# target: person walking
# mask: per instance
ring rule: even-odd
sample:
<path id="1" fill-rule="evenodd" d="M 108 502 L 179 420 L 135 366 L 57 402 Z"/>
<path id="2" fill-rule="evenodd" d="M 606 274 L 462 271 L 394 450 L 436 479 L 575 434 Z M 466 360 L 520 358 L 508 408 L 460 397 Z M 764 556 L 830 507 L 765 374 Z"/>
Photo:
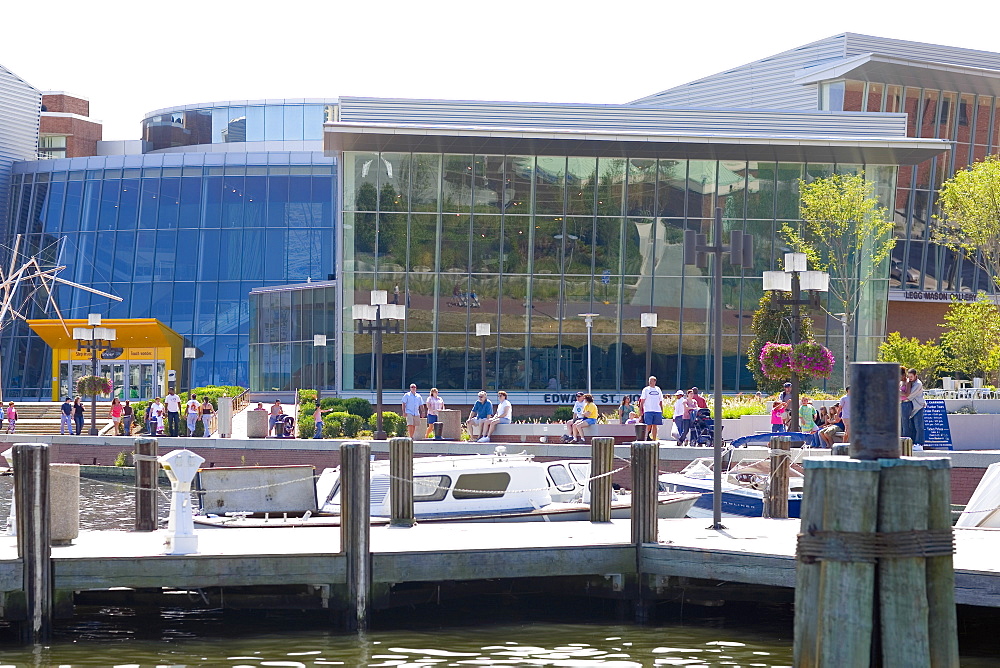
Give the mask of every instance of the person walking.
<path id="1" fill-rule="evenodd" d="M 697 404 L 697 408 L 707 408 L 707 402 L 705 398 L 701 395 L 698 387 L 692 387 L 690 390 L 694 400 Z"/>
<path id="2" fill-rule="evenodd" d="M 317 404 L 313 414 L 314 426 L 314 439 L 319 439 L 323 438 L 323 430 L 324 426 L 322 414 L 334 410 L 332 409 L 323 410 L 319 404 Z"/>
<path id="3" fill-rule="evenodd" d="M 688 434 L 690 430 L 688 398 L 687 399 L 683 390 L 677 390 L 674 395 L 672 418 L 678 435 L 676 442 L 676 446 L 685 446 Z"/>
<path id="4" fill-rule="evenodd" d="M 119 435 L 119 431 L 121 426 L 123 413 L 123 407 L 118 397 L 114 397 L 111 404 L 109 412 L 113 425 L 113 428 L 115 435 Z"/>
<path id="5" fill-rule="evenodd" d="M 67 434 L 71 435 L 73 432 L 72 416 L 73 408 L 70 397 L 66 397 L 63 403 L 60 407 L 60 434 Z"/>
<path id="6" fill-rule="evenodd" d="M 126 400 L 123 408 L 123 412 L 122 416 L 124 435 L 127 436 L 132 436 L 132 426 L 134 419 L 134 408 L 130 405 L 130 400 Z"/>
<path id="7" fill-rule="evenodd" d="M 512 406 L 507 397 L 507 393 L 501 390 L 497 392 L 499 402 L 495 414 L 488 419 L 484 428 L 484 435 L 477 442 L 489 442 L 493 432 L 498 424 L 510 424 L 512 417 Z"/>
<path id="8" fill-rule="evenodd" d="M 473 406 L 467 419 L 466 424 L 467 429 L 470 436 L 474 440 L 481 436 L 484 428 L 485 422 L 493 413 L 493 403 L 487 398 L 487 394 L 484 390 L 478 393 L 478 400 Z"/>
<path id="9" fill-rule="evenodd" d="M 190 393 L 189 399 L 186 403 L 186 423 L 188 436 L 194 436 L 197 424 L 200 416 L 199 409 L 199 403 L 194 393 Z M 258 403 L 259 410 L 264 410 L 260 403 Z"/>
<path id="10" fill-rule="evenodd" d="M 73 411 L 73 417 L 76 428 L 76 435 L 81 435 L 84 424 L 84 407 L 79 396 L 74 398 Z"/>
<path id="11" fill-rule="evenodd" d="M 916 369 L 911 368 L 906 371 L 906 393 L 902 405 L 901 419 L 908 425 L 907 433 L 912 440 L 914 449 L 922 449 L 925 437 L 924 420 L 924 409 L 926 405 L 923 386 L 917 375 Z"/>
<path id="12" fill-rule="evenodd" d="M 639 406 L 643 421 L 647 428 L 647 440 L 657 440 L 659 425 L 663 424 L 663 408 L 662 403 L 664 398 L 661 390 L 656 384 L 657 378 L 650 375 L 647 386 L 642 391 L 639 402 Z"/>
<path id="13" fill-rule="evenodd" d="M 208 396 L 205 396 L 200 407 L 200 414 L 203 425 L 204 432 L 203 436 L 207 438 L 211 436 L 211 421 L 212 417 L 215 412 L 215 409 Z M 280 402 L 276 402 L 279 406 L 280 406 Z"/>
<path id="14" fill-rule="evenodd" d="M 427 423 L 428 429 L 425 438 L 432 438 L 436 440 L 441 438 L 441 429 L 443 425 L 439 421 L 439 410 L 443 410 L 445 406 L 444 400 L 439 396 L 437 388 L 432 388 L 426 402 Z"/>
<path id="15" fill-rule="evenodd" d="M 268 427 L 268 434 L 272 434 L 275 430 L 275 426 L 283 414 L 283 409 L 280 400 L 276 400 L 269 410 Z"/>
<path id="16" fill-rule="evenodd" d="M 423 405 L 423 398 L 417 392 L 417 384 L 411 384 L 408 392 L 403 394 L 401 402 L 402 413 L 406 419 L 407 431 L 410 438 L 414 439 L 414 433 L 420 417 L 421 406 Z"/>
<path id="17" fill-rule="evenodd" d="M 13 401 L 10 401 L 6 409 L 6 417 L 8 422 L 7 433 L 11 434 L 15 433 L 15 429 L 18 415 Z"/>
<path id="18" fill-rule="evenodd" d="M 169 392 L 166 396 L 164 401 L 167 419 L 168 430 L 170 436 L 175 437 L 179 435 L 179 419 L 182 399 L 171 388 Z"/>

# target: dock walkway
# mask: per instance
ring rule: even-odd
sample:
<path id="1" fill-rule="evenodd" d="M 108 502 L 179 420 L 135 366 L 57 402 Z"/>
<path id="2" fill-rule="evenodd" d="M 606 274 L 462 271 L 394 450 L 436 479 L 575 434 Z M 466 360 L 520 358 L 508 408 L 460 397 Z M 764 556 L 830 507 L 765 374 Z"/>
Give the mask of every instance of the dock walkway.
<path id="1" fill-rule="evenodd" d="M 670 578 L 776 587 L 790 590 L 795 584 L 795 540 L 800 521 L 751 518 L 726 518 L 727 530 L 707 531 L 705 519 L 659 520 L 660 542 L 641 545 L 638 554 L 630 541 L 630 521 L 485 524 L 421 524 L 408 529 L 371 527 L 372 573 L 375 584 L 467 582 L 495 579 L 568 577 L 627 578 L 637 573 L 668 582 Z M 285 585 L 337 586 L 346 582 L 346 562 L 340 551 L 339 528 L 198 529 L 199 553 L 176 557 L 163 554 L 164 532 L 141 533 L 85 530 L 71 546 L 53 547 L 55 589 L 65 591 L 152 588 L 247 587 Z M 957 529 L 956 603 L 1000 608 L 1000 564 L 993 555 L 1000 551 L 1000 531 Z M 21 589 L 21 567 L 14 537 L 0 536 L 0 594 Z M 723 586 L 719 598 L 726 598 Z"/>

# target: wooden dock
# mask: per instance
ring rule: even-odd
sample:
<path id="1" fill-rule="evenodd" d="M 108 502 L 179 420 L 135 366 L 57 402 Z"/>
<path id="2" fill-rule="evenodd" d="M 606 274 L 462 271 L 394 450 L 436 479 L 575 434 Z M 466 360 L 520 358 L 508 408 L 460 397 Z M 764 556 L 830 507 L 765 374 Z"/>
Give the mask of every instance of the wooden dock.
<path id="1" fill-rule="evenodd" d="M 775 600 L 791 600 L 795 579 L 795 543 L 800 521 L 753 518 L 725 519 L 727 530 L 707 531 L 705 519 L 659 520 L 659 542 L 635 546 L 630 543 L 630 521 L 485 524 L 419 524 L 411 528 L 371 527 L 373 607 L 403 603 L 406 590 L 465 583 L 543 578 L 563 593 L 579 588 L 577 594 L 617 598 L 677 599 L 682 591 L 695 598 L 709 592 L 715 600 L 744 599 L 749 591 L 769 590 Z M 104 601 L 133 602 L 136 591 L 213 590 L 201 598 L 214 607 L 338 608 L 346 580 L 346 561 L 340 550 L 340 530 L 336 528 L 209 529 L 198 530 L 199 553 L 175 557 L 163 554 L 164 532 L 83 531 L 72 545 L 51 549 L 56 592 L 100 593 Z M 1000 531 L 957 529 L 956 603 L 1000 608 L 1000 564 L 994 556 L 1000 549 Z M 14 537 L 0 536 L 0 618 L 19 619 L 22 570 Z"/>

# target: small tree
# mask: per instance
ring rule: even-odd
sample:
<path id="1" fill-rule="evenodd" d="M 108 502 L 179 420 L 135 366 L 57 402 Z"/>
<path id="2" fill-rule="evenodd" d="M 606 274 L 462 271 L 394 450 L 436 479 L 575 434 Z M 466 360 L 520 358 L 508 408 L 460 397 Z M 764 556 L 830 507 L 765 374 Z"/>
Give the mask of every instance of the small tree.
<path id="1" fill-rule="evenodd" d="M 880 346 L 878 353 L 878 361 L 885 362 L 894 362 L 906 367 L 916 369 L 925 386 L 929 387 L 936 383 L 942 369 L 946 367 L 947 359 L 943 350 L 935 341 L 931 340 L 922 343 L 916 338 L 908 338 L 901 336 L 899 332 L 892 332 Z"/>
<path id="2" fill-rule="evenodd" d="M 806 254 L 813 268 L 830 273 L 829 296 L 846 318 L 846 331 L 851 332 L 862 295 L 872 280 L 885 277 L 887 273 L 886 261 L 895 243 L 892 234 L 892 224 L 886 208 L 879 206 L 872 184 L 860 174 L 836 174 L 811 181 L 800 180 L 800 223 L 783 225 L 782 233 L 794 251 Z"/>
<path id="3" fill-rule="evenodd" d="M 939 204 L 943 215 L 934 217 L 938 220 L 932 231 L 932 240 L 962 254 L 971 262 L 986 272 L 1000 288 L 1000 156 L 992 155 L 958 172 L 950 179 L 944 182 L 939 192 Z"/>
<path id="4" fill-rule="evenodd" d="M 984 292 L 980 292 L 974 302 L 953 302 L 944 316 L 945 324 L 941 325 L 945 330 L 941 337 L 941 343 L 951 361 L 951 368 L 969 377 L 986 377 L 991 370 L 995 370 L 998 355 L 996 351 L 1000 344 L 1000 309 Z"/>
<path id="5" fill-rule="evenodd" d="M 776 295 L 766 291 L 760 300 L 758 309 L 754 314 L 751 326 L 754 336 L 747 348 L 747 369 L 751 371 L 759 390 L 764 393 L 771 394 L 778 392 L 785 380 L 768 378 L 761 369 L 760 354 L 766 343 L 790 344 L 792 339 L 791 310 L 788 306 L 778 306 L 775 302 Z M 804 341 L 812 339 L 812 319 L 804 316 L 801 320 L 800 338 Z M 801 391 L 809 388 L 809 380 L 804 378 L 800 384 Z M 780 297 L 789 298 L 788 293 L 780 293 Z"/>

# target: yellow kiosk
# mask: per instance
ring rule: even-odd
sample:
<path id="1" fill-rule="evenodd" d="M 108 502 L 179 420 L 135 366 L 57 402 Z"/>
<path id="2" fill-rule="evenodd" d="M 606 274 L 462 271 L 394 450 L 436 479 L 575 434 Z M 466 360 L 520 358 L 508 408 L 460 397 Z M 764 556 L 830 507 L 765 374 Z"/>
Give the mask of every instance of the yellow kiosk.
<path id="1" fill-rule="evenodd" d="M 112 397 L 134 400 L 148 400 L 166 395 L 168 382 L 179 388 L 183 356 L 183 337 L 156 319 L 103 319 L 100 326 L 116 329 L 116 337 L 111 348 L 98 353 L 98 374 L 112 380 L 113 392 L 105 399 L 110 401 Z M 45 319 L 28 321 L 28 325 L 52 348 L 52 401 L 58 401 L 67 396 L 74 396 L 76 380 L 92 373 L 92 360 L 90 352 L 77 349 L 77 342 L 73 337 L 73 327 L 88 327 L 88 320 L 72 320 Z"/>

